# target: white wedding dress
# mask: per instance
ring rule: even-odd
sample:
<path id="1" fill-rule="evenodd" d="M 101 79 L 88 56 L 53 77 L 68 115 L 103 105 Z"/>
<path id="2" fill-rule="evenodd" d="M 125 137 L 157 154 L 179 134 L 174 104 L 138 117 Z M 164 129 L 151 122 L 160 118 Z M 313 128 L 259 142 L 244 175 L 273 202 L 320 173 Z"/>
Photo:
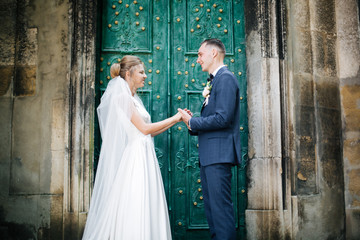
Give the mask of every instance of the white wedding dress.
<path id="1" fill-rule="evenodd" d="M 147 123 L 151 122 L 150 117 L 137 94 L 132 97 L 127 83 L 120 76 L 110 81 L 98 108 L 98 114 L 102 140 L 102 145 L 97 173 L 85 230 L 82 239 L 107 240 L 166 240 L 171 239 L 171 233 L 167 207 L 162 178 L 155 152 L 152 136 L 142 134 L 130 121 L 132 112 L 137 111 Z"/>

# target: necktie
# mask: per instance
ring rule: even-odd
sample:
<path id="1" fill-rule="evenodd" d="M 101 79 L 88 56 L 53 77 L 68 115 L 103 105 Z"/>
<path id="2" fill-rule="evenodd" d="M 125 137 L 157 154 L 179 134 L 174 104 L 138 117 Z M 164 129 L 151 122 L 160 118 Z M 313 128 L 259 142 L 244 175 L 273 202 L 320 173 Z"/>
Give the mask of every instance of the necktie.
<path id="1" fill-rule="evenodd" d="M 207 78 L 208 83 L 210 81 L 211 83 L 212 79 L 213 81 L 214 75 L 210 74 L 208 80 Z"/>

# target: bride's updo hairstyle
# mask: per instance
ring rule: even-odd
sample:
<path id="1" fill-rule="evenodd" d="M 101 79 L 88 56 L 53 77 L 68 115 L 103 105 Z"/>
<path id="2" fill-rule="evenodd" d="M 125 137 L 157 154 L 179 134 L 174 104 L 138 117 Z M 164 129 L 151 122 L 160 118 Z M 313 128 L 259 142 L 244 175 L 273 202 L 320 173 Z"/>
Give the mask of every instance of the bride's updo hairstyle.
<path id="1" fill-rule="evenodd" d="M 125 79 L 125 75 L 127 71 L 129 71 L 131 75 L 135 67 L 141 64 L 142 65 L 143 65 L 145 69 L 145 67 L 143 62 L 138 57 L 130 55 L 126 55 L 121 59 L 120 66 L 120 76 L 124 79 Z"/>

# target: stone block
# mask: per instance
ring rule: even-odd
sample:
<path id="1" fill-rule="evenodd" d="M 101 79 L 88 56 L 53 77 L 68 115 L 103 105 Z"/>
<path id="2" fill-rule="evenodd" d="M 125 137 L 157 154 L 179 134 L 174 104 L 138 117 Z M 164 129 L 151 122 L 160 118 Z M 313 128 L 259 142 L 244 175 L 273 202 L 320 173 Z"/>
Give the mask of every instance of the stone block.
<path id="1" fill-rule="evenodd" d="M 63 240 L 63 198 L 62 194 L 57 196 L 51 196 L 51 203 L 50 220 L 51 224 L 50 233 L 50 239 L 55 240 Z"/>
<path id="2" fill-rule="evenodd" d="M 52 100 L 52 129 L 51 150 L 55 151 L 58 150 L 64 150 L 65 141 L 64 136 L 65 118 L 64 114 L 65 108 L 65 103 L 63 99 Z"/>
<path id="3" fill-rule="evenodd" d="M 293 27 L 305 29 L 309 29 L 310 27 L 310 19 L 309 6 L 309 2 L 307 1 L 298 0 L 289 1 L 291 2 L 291 5 L 289 9 L 290 11 L 290 15 L 293 20 L 290 22 L 293 23 Z"/>
<path id="4" fill-rule="evenodd" d="M 255 239 L 265 239 L 269 240 L 274 239 L 274 240 L 283 239 L 283 233 L 282 222 L 280 219 L 280 215 L 279 211 L 273 210 L 246 210 L 245 214 L 246 222 L 246 231 L 247 235 L 246 238 L 250 240 Z"/>
<path id="5" fill-rule="evenodd" d="M 318 143 L 319 147 L 319 154 L 321 161 L 321 172 L 322 178 L 324 183 L 326 183 L 328 187 L 334 190 L 338 190 L 340 193 L 343 189 L 344 182 L 343 175 L 343 167 L 341 153 L 341 148 L 340 139 L 327 139 L 322 142 Z"/>
<path id="6" fill-rule="evenodd" d="M 25 32 L 21 32 L 19 35 L 19 40 L 18 44 L 19 44 L 17 51 L 17 60 L 16 58 L 17 65 L 22 66 L 33 66 L 37 65 L 38 44 L 37 40 L 38 32 L 37 28 L 27 28 L 26 27 Z"/>
<path id="7" fill-rule="evenodd" d="M 281 209 L 282 204 L 281 187 L 281 158 L 257 158 L 255 159 L 251 159 L 248 164 L 248 174 L 249 178 L 248 189 L 248 209 L 267 210 Z"/>
<path id="8" fill-rule="evenodd" d="M 7 97 L 3 97 L 1 98 L 0 99 L 0 112 L 1 110 L 0 119 L 0 151 L 0 163 L 10 163 L 11 151 L 11 145 L 12 123 L 12 99 Z"/>
<path id="9" fill-rule="evenodd" d="M 35 95 L 36 87 L 36 66 L 17 66 L 16 69 L 16 76 L 14 84 L 14 96 L 33 96 Z"/>
<path id="10" fill-rule="evenodd" d="M 336 15 L 337 33 L 339 37 L 345 37 L 351 35 L 358 34 L 359 28 L 358 29 L 359 19 L 359 15 L 358 10 L 357 12 L 359 2 L 356 0 L 335 0 L 336 10 Z"/>
<path id="11" fill-rule="evenodd" d="M 0 198 L 4 197 L 5 199 L 8 195 L 9 193 L 9 189 L 10 171 L 10 164 L 8 163 L 0 163 Z M 0 214 L 0 221 L 1 219 L 1 212 Z"/>
<path id="12" fill-rule="evenodd" d="M 360 208 L 360 169 L 351 169 L 353 170 L 348 170 L 348 193 L 351 197 L 352 201 L 350 203 L 352 208 Z"/>
<path id="13" fill-rule="evenodd" d="M 293 82 L 292 95 L 294 96 L 294 100 L 296 105 L 306 106 L 310 107 L 314 105 L 314 86 L 313 77 L 309 74 L 302 74 L 298 73 L 300 74 L 294 74 L 293 78 Z"/>
<path id="14" fill-rule="evenodd" d="M 360 83 L 359 81 L 359 85 L 343 86 L 341 87 L 340 91 L 342 98 L 342 106 L 345 116 L 348 110 L 360 110 L 360 103 L 359 105 L 360 97 Z"/>
<path id="15" fill-rule="evenodd" d="M 313 139 L 315 135 L 315 128 L 316 130 L 315 123 L 315 110 L 313 106 L 309 106 L 297 105 L 295 107 L 295 116 L 296 134 L 301 137 L 305 137 L 309 139 Z"/>
<path id="16" fill-rule="evenodd" d="M 293 70 L 295 74 L 298 73 L 308 73 L 312 74 L 312 49 L 311 36 L 310 31 L 304 30 L 299 28 L 295 28 L 297 29 L 294 29 L 292 49 L 293 57 Z"/>
<path id="17" fill-rule="evenodd" d="M 323 139 L 324 140 L 331 138 L 331 139 L 336 138 L 336 139 L 340 139 L 341 133 L 341 114 L 340 110 L 334 109 L 322 108 L 318 108 L 318 114 L 317 118 L 318 122 L 318 128 L 319 140 Z"/>
<path id="18" fill-rule="evenodd" d="M 324 108 L 339 109 L 340 109 L 340 99 L 339 88 L 338 79 L 334 78 L 328 79 L 330 78 L 325 78 L 321 79 L 321 80 L 315 77 L 316 85 L 315 84 L 317 106 Z"/>
<path id="19" fill-rule="evenodd" d="M 329 33 L 335 33 L 336 31 L 335 9 L 335 1 L 333 0 L 319 0 L 315 1 L 309 1 L 310 12 L 310 16 L 311 30 L 321 31 Z"/>
<path id="20" fill-rule="evenodd" d="M 346 131 L 359 131 L 359 127 L 360 123 L 359 121 L 360 117 L 360 110 L 358 109 L 353 109 L 355 110 L 349 109 L 347 109 L 343 116 L 345 125 L 344 126 L 346 129 Z"/>
<path id="21" fill-rule="evenodd" d="M 248 71 L 254 73 L 254 75 L 248 79 L 248 104 L 253 111 L 248 112 L 250 138 L 249 143 L 250 148 L 249 153 L 250 159 L 254 154 L 257 157 L 277 157 L 281 156 L 281 146 L 278 144 L 281 140 L 280 132 L 281 128 L 280 103 L 279 76 L 277 71 L 270 71 L 270 69 L 279 68 L 278 60 L 274 59 L 264 59 L 261 61 L 248 65 Z M 258 106 L 255 108 L 251 108 L 251 106 Z M 270 137 L 264 137 L 266 136 L 272 136 Z"/>
<path id="22" fill-rule="evenodd" d="M 4 96 L 8 92 L 10 85 L 11 82 L 13 77 L 14 68 L 15 67 L 11 65 L 9 66 L 0 66 L 0 96 Z"/>
<path id="23" fill-rule="evenodd" d="M 343 143 L 344 147 L 343 148 L 344 161 L 346 161 L 346 165 L 347 164 L 351 166 L 359 166 L 360 164 L 360 139 L 345 139 Z"/>
<path id="24" fill-rule="evenodd" d="M 312 157 L 314 158 L 303 158 L 297 159 L 297 166 L 295 179 L 296 181 L 296 187 L 295 192 L 300 195 L 310 195 L 314 194 L 318 192 L 317 174 L 316 163 L 316 158 Z M 299 151 L 304 150 L 302 147 Z M 312 147 L 311 150 L 313 149 Z"/>
<path id="25" fill-rule="evenodd" d="M 0 2 L 0 44 L 0 66 L 12 65 L 14 64 L 15 54 L 15 38 L 16 32 L 15 34 L 16 16 L 16 1 L 8 1 L 4 0 Z"/>
<path id="26" fill-rule="evenodd" d="M 360 50 L 359 46 L 360 44 L 359 33 L 353 34 L 355 35 L 338 36 L 338 45 L 337 43 L 338 50 L 337 59 L 339 72 L 338 76 L 342 79 L 351 78 L 356 78 L 358 85 L 360 81 L 360 75 L 359 77 L 360 69 Z"/>
<path id="27" fill-rule="evenodd" d="M 51 179 L 49 183 L 50 185 L 50 192 L 53 194 L 63 194 L 64 190 L 64 162 L 65 156 L 64 151 L 52 151 L 51 162 L 51 173 L 49 177 Z"/>
<path id="28" fill-rule="evenodd" d="M 349 240 L 356 240 L 360 239 L 360 227 L 359 229 L 360 223 L 360 209 L 346 209 L 346 239 Z"/>
<path id="29" fill-rule="evenodd" d="M 337 56 L 336 57 L 337 52 L 336 37 L 334 34 L 327 34 L 322 32 L 316 31 L 312 31 L 311 35 L 312 37 L 312 41 L 313 49 L 312 47 L 313 55 L 313 71 L 316 76 L 331 77 L 337 77 L 337 66 L 336 62 Z"/>
<path id="30" fill-rule="evenodd" d="M 41 112 L 41 105 L 39 99 L 33 98 L 18 98 L 14 100 L 13 121 L 12 127 L 13 129 L 12 161 L 11 168 L 10 191 L 12 193 L 29 193 L 33 194 L 39 192 L 40 176 L 40 163 L 42 160 L 42 148 L 46 146 L 46 142 L 43 142 L 43 131 L 47 125 L 46 124 L 42 124 L 45 118 Z M 48 179 L 44 179 L 44 181 L 48 181 Z"/>
<path id="31" fill-rule="evenodd" d="M 343 196 L 342 192 L 330 189 L 325 187 L 321 189 L 321 194 L 308 195 L 304 196 L 299 196 L 293 203 L 298 205 L 292 207 L 296 212 L 293 213 L 297 222 L 298 229 L 293 239 L 344 239 L 344 231 L 345 227 L 344 224 L 345 217 Z"/>
<path id="32" fill-rule="evenodd" d="M 6 209 L 4 222 L 6 222 L 8 226 L 9 235 L 13 238 L 10 239 L 37 239 L 36 237 L 39 233 L 38 231 L 41 229 L 45 229 L 50 227 L 50 219 L 49 215 L 50 209 L 50 196 L 42 195 L 43 196 L 35 195 L 28 196 L 24 195 L 11 195 L 8 199 L 6 206 Z"/>

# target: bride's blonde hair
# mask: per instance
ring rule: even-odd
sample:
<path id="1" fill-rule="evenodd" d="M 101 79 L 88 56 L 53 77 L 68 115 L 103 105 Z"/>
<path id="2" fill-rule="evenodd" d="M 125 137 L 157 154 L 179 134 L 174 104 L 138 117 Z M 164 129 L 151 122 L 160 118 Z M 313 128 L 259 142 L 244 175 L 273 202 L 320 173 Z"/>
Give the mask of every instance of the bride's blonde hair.
<path id="1" fill-rule="evenodd" d="M 115 78 L 115 77 L 119 76 L 120 72 L 120 65 L 119 63 L 116 63 L 112 64 L 112 65 L 110 69 L 110 74 L 111 78 Z"/>
<path id="2" fill-rule="evenodd" d="M 129 71 L 131 75 L 135 67 L 141 64 L 145 68 L 144 64 L 140 59 L 140 58 L 135 56 L 129 55 L 127 55 L 123 57 L 120 62 L 120 76 L 124 79 L 125 79 L 125 75 L 127 71 Z"/>

